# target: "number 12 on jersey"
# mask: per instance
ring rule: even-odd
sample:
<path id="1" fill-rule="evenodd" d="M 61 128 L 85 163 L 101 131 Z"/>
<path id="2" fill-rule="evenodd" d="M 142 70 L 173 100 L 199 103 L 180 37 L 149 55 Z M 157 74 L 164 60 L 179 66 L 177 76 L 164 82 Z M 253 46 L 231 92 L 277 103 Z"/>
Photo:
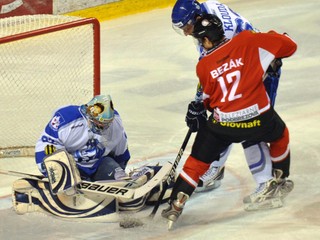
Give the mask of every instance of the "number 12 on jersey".
<path id="1" fill-rule="evenodd" d="M 242 94 L 236 94 L 239 83 L 241 78 L 241 74 L 239 70 L 237 70 L 230 73 L 226 74 L 226 78 L 225 80 L 223 76 L 218 77 L 217 80 L 219 82 L 223 95 L 222 99 L 219 101 L 224 102 L 225 102 L 227 97 L 228 102 L 229 101 L 232 101 L 238 99 L 242 97 Z M 226 84 L 232 84 L 231 89 L 228 89 Z"/>

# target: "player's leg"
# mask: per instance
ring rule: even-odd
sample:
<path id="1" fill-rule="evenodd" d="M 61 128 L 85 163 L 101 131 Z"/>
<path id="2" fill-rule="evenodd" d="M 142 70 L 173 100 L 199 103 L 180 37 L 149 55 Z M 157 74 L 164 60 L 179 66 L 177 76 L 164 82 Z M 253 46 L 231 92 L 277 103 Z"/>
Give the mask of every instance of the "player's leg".
<path id="1" fill-rule="evenodd" d="M 289 139 L 289 133 L 287 128 L 285 124 L 277 114 L 275 111 L 273 114 L 272 120 L 268 126 L 270 128 L 263 138 L 263 140 L 270 143 L 270 154 L 272 163 L 273 173 L 273 178 L 268 181 L 260 184 L 256 191 L 252 194 L 244 198 L 245 210 L 255 210 L 269 208 L 282 207 L 282 201 L 288 194 L 292 190 L 294 186 L 292 181 L 286 179 L 289 175 L 290 162 Z"/>
<path id="2" fill-rule="evenodd" d="M 187 159 L 173 187 L 172 193 L 169 201 L 169 205 L 162 213 L 162 217 L 168 219 L 171 223 L 177 220 L 181 214 L 184 206 L 188 198 L 194 191 L 198 184 L 200 177 L 208 170 L 213 159 L 218 159 L 221 153 L 227 149 L 231 143 L 231 142 L 222 141 L 216 137 L 216 134 L 210 130 L 210 128 L 205 124 L 204 127 L 200 128 L 196 136 L 195 140 L 193 144 L 191 153 Z"/>
<path id="3" fill-rule="evenodd" d="M 252 210 L 281 207 L 282 203 L 279 198 L 273 199 L 276 189 L 277 183 L 272 174 L 272 165 L 269 148 L 267 144 L 263 142 L 258 143 L 252 142 L 246 142 L 242 143 L 249 168 L 254 178 L 258 185 L 255 191 L 251 194 L 247 196 L 243 199 L 244 209 L 249 211 Z"/>
<path id="4" fill-rule="evenodd" d="M 282 135 L 279 139 L 275 141 L 270 143 L 270 148 L 271 158 L 273 165 L 273 169 L 278 172 L 279 178 L 279 191 L 282 199 L 286 197 L 293 189 L 294 187 L 294 182 L 288 179 L 290 172 L 290 162 L 291 156 L 290 158 L 289 136 L 289 132 L 287 127 L 286 127 Z"/>
<path id="5" fill-rule="evenodd" d="M 195 192 L 204 192 L 215 189 L 221 186 L 221 181 L 224 177 L 225 165 L 225 163 L 229 155 L 232 148 L 231 144 L 224 152 L 220 154 L 220 159 L 212 162 L 208 170 L 200 177 L 198 185 L 196 189 L 195 188 Z"/>
<path id="6" fill-rule="evenodd" d="M 242 143 L 247 163 L 253 177 L 258 185 L 267 181 L 273 178 L 272 171 L 272 163 L 270 153 L 270 151 L 267 143 L 263 142 L 258 143 L 254 142 L 247 142 L 247 141 Z"/>

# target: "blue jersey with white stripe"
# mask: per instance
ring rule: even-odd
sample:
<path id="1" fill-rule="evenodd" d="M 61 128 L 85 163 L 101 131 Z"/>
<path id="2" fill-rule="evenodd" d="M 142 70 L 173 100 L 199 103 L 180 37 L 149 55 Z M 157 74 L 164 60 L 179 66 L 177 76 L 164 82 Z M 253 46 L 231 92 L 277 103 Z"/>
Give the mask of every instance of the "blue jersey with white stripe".
<path id="1" fill-rule="evenodd" d="M 217 1 L 207 1 L 200 4 L 202 12 L 216 15 L 222 21 L 225 34 L 226 38 L 230 39 L 232 38 L 244 30 L 254 30 L 254 29 L 251 23 L 245 18 L 239 14 L 235 12 L 226 5 L 221 3 Z M 199 45 L 198 49 L 200 53 L 200 58 L 204 55 L 206 54 L 206 50 L 202 47 Z"/>

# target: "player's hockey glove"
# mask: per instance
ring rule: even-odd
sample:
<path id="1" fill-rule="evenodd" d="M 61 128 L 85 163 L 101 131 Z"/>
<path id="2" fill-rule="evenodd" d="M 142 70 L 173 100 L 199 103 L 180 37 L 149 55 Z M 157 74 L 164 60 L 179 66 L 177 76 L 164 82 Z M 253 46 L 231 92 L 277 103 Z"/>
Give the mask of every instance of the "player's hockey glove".
<path id="1" fill-rule="evenodd" d="M 199 102 L 193 101 L 188 105 L 188 109 L 185 120 L 187 125 L 191 130 L 192 132 L 196 132 L 198 131 L 200 126 L 205 123 L 207 119 L 207 115 L 206 110 L 204 106 L 203 102 Z"/>

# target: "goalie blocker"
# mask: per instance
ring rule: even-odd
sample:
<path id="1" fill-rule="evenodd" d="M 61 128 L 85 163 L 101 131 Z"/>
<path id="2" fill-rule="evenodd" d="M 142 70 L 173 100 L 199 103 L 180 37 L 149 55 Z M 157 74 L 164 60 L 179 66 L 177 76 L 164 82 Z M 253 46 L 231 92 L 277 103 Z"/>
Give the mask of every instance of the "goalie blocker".
<path id="1" fill-rule="evenodd" d="M 44 163 L 48 173 L 48 179 L 38 176 L 25 174 L 25 178 L 17 180 L 13 183 L 13 192 L 12 194 L 14 210 L 19 214 L 23 214 L 29 212 L 41 212 L 68 219 L 75 219 L 85 221 L 94 221 L 113 222 L 119 220 L 119 211 L 139 211 L 147 205 L 152 205 L 157 201 L 162 189 L 162 180 L 168 173 L 168 166 L 145 166 L 135 170 L 131 175 L 131 179 L 120 181 L 88 182 L 82 182 L 75 163 L 72 157 L 64 151 L 58 151 L 44 159 Z M 137 197 L 124 197 L 111 192 L 115 189 L 132 190 L 134 195 L 137 190 Z M 171 187 L 166 192 L 163 202 L 167 201 L 171 193 Z M 103 190 L 97 191 L 97 186 L 104 186 Z M 23 173 L 12 172 L 22 177 Z M 106 192 L 109 184 L 110 193 Z"/>
<path id="2" fill-rule="evenodd" d="M 53 154 L 49 155 L 44 159 L 44 163 L 48 176 L 50 190 L 53 194 L 64 193 L 68 195 L 74 195 L 77 191 L 77 187 L 81 182 L 81 178 L 75 162 L 72 156 L 63 150 L 59 150 Z"/>

